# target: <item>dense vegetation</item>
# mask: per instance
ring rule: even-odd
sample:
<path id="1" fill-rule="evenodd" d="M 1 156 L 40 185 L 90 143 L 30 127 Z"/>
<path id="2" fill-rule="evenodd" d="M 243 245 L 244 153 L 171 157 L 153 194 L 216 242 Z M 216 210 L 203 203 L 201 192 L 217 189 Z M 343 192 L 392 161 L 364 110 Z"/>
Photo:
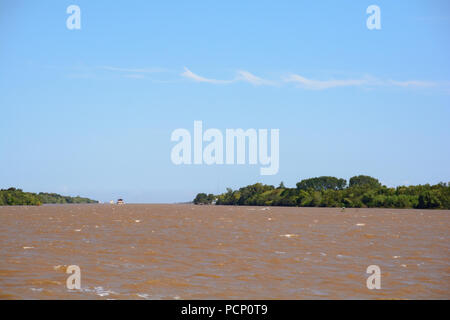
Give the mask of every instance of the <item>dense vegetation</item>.
<path id="1" fill-rule="evenodd" d="M 270 206 L 332 207 L 353 207 L 360 208 L 364 207 L 375 208 L 409 208 L 432 209 L 450 209 L 450 183 L 440 183 L 435 185 L 401 186 L 392 189 L 384 186 L 376 179 L 368 176 L 361 175 L 350 178 L 348 186 L 346 180 L 333 177 L 320 177 L 303 180 L 296 184 L 297 188 L 286 188 L 282 182 L 279 187 L 258 183 L 244 187 L 234 191 L 228 188 L 226 193 L 215 196 L 202 193 L 195 198 L 194 203 L 199 204 L 210 204 L 214 201 L 219 205 L 247 205 Z"/>
<path id="2" fill-rule="evenodd" d="M 212 194 L 206 195 L 208 194 L 203 193 L 199 193 L 194 200 L 193 199 L 194 204 L 212 204 L 216 197 Z"/>
<path id="3" fill-rule="evenodd" d="M 64 196 L 54 193 L 43 193 L 35 194 L 37 193 L 24 192 L 20 189 L 12 188 L 7 189 L 0 189 L 0 205 L 30 205 L 53 204 L 82 203 L 98 203 L 98 201 L 92 200 L 87 198 L 83 198 L 79 196 L 75 197 Z"/>

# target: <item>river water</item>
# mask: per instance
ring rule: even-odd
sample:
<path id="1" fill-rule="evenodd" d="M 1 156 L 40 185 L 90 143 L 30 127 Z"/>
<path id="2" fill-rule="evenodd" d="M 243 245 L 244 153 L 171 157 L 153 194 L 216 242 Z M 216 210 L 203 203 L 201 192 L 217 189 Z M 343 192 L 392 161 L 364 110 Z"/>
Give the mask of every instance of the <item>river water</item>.
<path id="1" fill-rule="evenodd" d="M 37 207 L 0 207 L 0 299 L 450 299 L 450 210 L 356 209 L 316 208 L 249 207 L 140 204 L 113 205 L 99 204 L 95 205 L 48 205 Z M 66 286 L 66 268 L 70 265 L 78 265 L 81 271 L 81 290 L 69 290 Z M 371 265 L 378 265 L 381 271 L 381 289 L 368 290 L 366 268 Z"/>

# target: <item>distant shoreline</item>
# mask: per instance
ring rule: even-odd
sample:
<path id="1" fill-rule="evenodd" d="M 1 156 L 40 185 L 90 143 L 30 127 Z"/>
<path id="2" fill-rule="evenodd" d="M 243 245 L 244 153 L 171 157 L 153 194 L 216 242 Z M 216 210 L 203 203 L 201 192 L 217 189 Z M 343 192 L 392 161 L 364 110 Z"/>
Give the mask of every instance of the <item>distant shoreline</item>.
<path id="1" fill-rule="evenodd" d="M 350 178 L 349 183 L 344 179 L 328 176 L 324 176 L 302 180 L 296 184 L 296 188 L 286 188 L 282 181 L 278 187 L 258 183 L 235 190 L 228 188 L 226 192 L 219 195 L 200 193 L 193 199 L 194 204 L 209 204 L 243 206 L 241 205 L 258 206 L 309 207 L 346 208 L 380 208 L 403 209 L 450 209 L 450 183 L 441 182 L 435 185 L 399 186 L 395 188 L 389 188 L 383 185 L 375 178 L 368 176 L 361 175 Z"/>
<path id="2" fill-rule="evenodd" d="M 0 206 L 28 205 L 40 206 L 46 204 L 93 204 L 98 203 L 98 201 L 83 197 L 78 196 L 74 197 L 69 196 L 65 196 L 54 193 L 45 193 L 41 192 L 39 193 L 25 192 L 21 189 L 17 189 L 13 187 L 7 189 L 0 189 Z"/>

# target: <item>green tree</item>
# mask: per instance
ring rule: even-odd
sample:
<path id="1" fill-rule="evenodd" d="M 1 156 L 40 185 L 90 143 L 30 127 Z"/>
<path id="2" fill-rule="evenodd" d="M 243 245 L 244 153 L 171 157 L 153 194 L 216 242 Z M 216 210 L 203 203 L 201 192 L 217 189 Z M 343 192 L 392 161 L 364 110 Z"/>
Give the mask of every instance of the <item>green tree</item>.
<path id="1" fill-rule="evenodd" d="M 376 188 L 381 187 L 381 183 L 375 178 L 369 176 L 363 175 L 358 175 L 360 176 L 355 176 L 349 179 L 349 187 L 354 187 L 358 186 L 359 187 L 363 187 Z"/>
<path id="2" fill-rule="evenodd" d="M 322 176 L 314 178 L 305 179 L 296 184 L 297 185 L 297 189 L 302 190 L 313 189 L 317 191 L 322 190 L 326 190 L 330 189 L 335 190 L 340 190 L 346 187 L 346 180 L 328 176 Z"/>
<path id="3" fill-rule="evenodd" d="M 194 204 L 210 204 L 212 200 L 209 199 L 207 194 L 205 193 L 198 193 L 194 200 Z"/>
<path id="4" fill-rule="evenodd" d="M 441 203 L 437 194 L 437 192 L 431 191 L 426 191 L 422 193 L 421 193 L 418 198 L 418 203 L 417 208 L 426 209 L 432 209 L 441 207 Z"/>

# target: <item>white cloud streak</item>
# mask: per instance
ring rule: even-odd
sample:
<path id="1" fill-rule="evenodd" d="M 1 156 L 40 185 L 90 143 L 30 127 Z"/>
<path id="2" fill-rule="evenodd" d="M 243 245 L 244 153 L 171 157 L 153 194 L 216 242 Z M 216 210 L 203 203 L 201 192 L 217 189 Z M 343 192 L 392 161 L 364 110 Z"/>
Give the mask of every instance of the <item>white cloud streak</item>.
<path id="1" fill-rule="evenodd" d="M 181 75 L 184 77 L 197 82 L 203 82 L 215 84 L 229 84 L 237 82 L 246 82 L 256 86 L 266 85 L 275 85 L 276 83 L 272 81 L 264 79 L 254 75 L 247 71 L 243 70 L 238 71 L 236 77 L 230 80 L 223 80 L 207 78 L 196 74 L 191 71 L 185 67 L 185 71 Z"/>
<path id="2" fill-rule="evenodd" d="M 388 80 L 382 80 L 371 77 L 367 77 L 360 79 L 347 79 L 315 80 L 306 78 L 296 74 L 292 74 L 282 79 L 286 82 L 296 83 L 300 87 L 311 90 L 321 90 L 340 87 L 375 87 L 379 86 L 411 88 L 426 88 L 435 87 L 439 85 L 438 83 L 429 81 L 411 80 L 402 81 Z"/>
<path id="3" fill-rule="evenodd" d="M 356 87 L 363 87 L 367 88 L 382 87 L 419 88 L 427 88 L 438 87 L 450 89 L 450 82 L 439 82 L 416 80 L 406 80 L 402 81 L 394 80 L 383 80 L 368 76 L 357 79 L 339 79 L 319 80 L 308 78 L 298 74 L 292 74 L 282 77 L 280 81 L 270 80 L 259 77 L 245 70 L 237 70 L 235 78 L 227 80 L 202 77 L 185 67 L 180 76 L 195 82 L 208 83 L 218 85 L 225 85 L 239 82 L 243 82 L 251 84 L 255 86 L 277 86 L 283 83 L 292 83 L 305 90 L 325 90 L 333 88 Z M 113 72 L 118 72 L 128 78 L 143 79 L 145 74 L 153 73 L 170 72 L 166 69 L 156 67 L 152 68 L 125 68 L 110 66 L 100 66 L 101 69 Z"/>
<path id="4" fill-rule="evenodd" d="M 338 87 L 361 86 L 367 84 L 368 80 L 364 79 L 350 80 L 323 80 L 325 81 L 317 80 L 312 80 L 296 74 L 293 74 L 284 78 L 284 82 L 293 82 L 306 89 L 316 90 L 320 90 Z"/>
<path id="5" fill-rule="evenodd" d="M 237 80 L 247 82 L 252 84 L 256 86 L 265 85 L 271 86 L 277 84 L 273 81 L 263 79 L 254 75 L 249 72 L 241 70 L 242 71 L 238 71 L 238 75 L 236 79 Z"/>
<path id="6" fill-rule="evenodd" d="M 206 78 L 198 75 L 194 73 L 187 68 L 185 66 L 185 70 L 181 75 L 186 78 L 190 79 L 197 82 L 202 82 L 216 84 L 229 84 L 235 81 L 233 80 L 221 80 Z"/>
<path id="7" fill-rule="evenodd" d="M 388 83 L 394 86 L 405 87 L 420 87 L 424 88 L 429 87 L 433 87 L 437 85 L 437 83 L 428 81 L 411 80 L 407 81 L 399 81 L 389 80 Z"/>
<path id="8" fill-rule="evenodd" d="M 151 68 L 124 68 L 109 66 L 101 66 L 100 68 L 105 70 L 112 71 L 122 72 L 131 73 L 150 73 L 167 72 L 167 70 L 163 68 L 157 68 L 159 67 Z"/>

